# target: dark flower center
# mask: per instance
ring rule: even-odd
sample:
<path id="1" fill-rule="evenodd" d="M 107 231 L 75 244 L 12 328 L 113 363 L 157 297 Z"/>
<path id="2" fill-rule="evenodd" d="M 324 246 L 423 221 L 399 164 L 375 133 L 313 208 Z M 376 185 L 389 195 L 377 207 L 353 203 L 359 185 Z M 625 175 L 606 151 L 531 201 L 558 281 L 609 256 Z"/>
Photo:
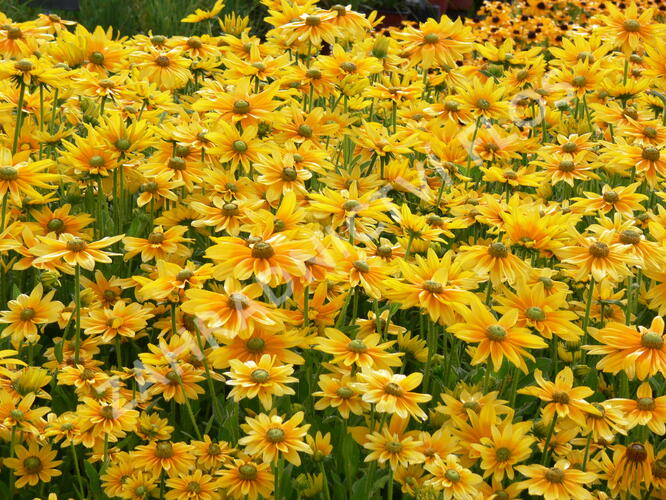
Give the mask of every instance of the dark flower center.
<path id="1" fill-rule="evenodd" d="M 259 259 L 268 259 L 274 256 L 275 252 L 273 248 L 270 244 L 266 242 L 261 241 L 253 245 L 251 256 L 254 258 Z"/>
<path id="2" fill-rule="evenodd" d="M 492 257 L 497 258 L 505 258 L 509 255 L 508 249 L 503 243 L 497 242 L 489 246 L 488 252 Z"/>
<path id="3" fill-rule="evenodd" d="M 594 242 L 589 248 L 589 254 L 596 258 L 604 258 L 609 256 L 610 250 L 607 244 L 600 242 Z"/>
<path id="4" fill-rule="evenodd" d="M 157 443 L 155 450 L 155 455 L 157 458 L 164 459 L 172 457 L 174 455 L 172 443 L 164 441 Z"/>
<path id="5" fill-rule="evenodd" d="M 560 391 L 554 391 L 551 397 L 552 401 L 552 402 L 562 404 L 568 404 L 570 400 L 569 396 L 566 392 Z"/>
<path id="6" fill-rule="evenodd" d="M 554 467 L 548 469 L 545 474 L 545 479 L 550 482 L 558 484 L 563 482 L 565 477 L 565 472 L 558 468 Z"/>

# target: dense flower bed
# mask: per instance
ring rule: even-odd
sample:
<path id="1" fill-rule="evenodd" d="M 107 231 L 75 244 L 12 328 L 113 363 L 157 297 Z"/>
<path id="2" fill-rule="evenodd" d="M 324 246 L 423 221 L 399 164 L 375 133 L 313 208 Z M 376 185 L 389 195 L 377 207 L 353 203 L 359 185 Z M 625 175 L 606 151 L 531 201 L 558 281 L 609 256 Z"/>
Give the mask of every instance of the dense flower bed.
<path id="1" fill-rule="evenodd" d="M 375 12 L 367 17 L 341 5 L 324 11 L 309 0 L 262 0 L 269 8 L 267 39 L 254 38 L 244 18 L 220 15 L 221 1 L 182 20 L 206 26 L 211 34 L 198 37 L 143 35 L 120 39 L 100 28 L 92 32 L 52 15 L 19 24 L 3 17 L 0 29 L 0 333 L 0 498 L 236 499 L 513 499 L 533 497 L 553 499 L 666 499 L 666 352 L 663 315 L 666 311 L 666 29 L 662 4 L 617 5 L 598 1 L 486 3 L 476 21 L 443 19 L 385 29 Z"/>

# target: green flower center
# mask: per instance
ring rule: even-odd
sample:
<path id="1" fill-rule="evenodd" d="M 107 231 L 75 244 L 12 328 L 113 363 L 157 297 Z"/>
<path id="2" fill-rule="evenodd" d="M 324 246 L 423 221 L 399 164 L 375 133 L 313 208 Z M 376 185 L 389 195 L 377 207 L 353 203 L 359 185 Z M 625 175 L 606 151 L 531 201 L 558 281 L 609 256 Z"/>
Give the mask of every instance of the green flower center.
<path id="1" fill-rule="evenodd" d="M 241 479 L 248 481 L 249 480 L 254 480 L 257 476 L 257 469 L 254 465 L 250 464 L 243 464 L 238 470 Z"/>
<path id="2" fill-rule="evenodd" d="M 635 20 L 626 20 L 623 24 L 624 29 L 629 32 L 634 33 L 639 32 L 641 28 L 639 21 Z"/>
<path id="3" fill-rule="evenodd" d="M 505 447 L 501 447 L 496 450 L 496 459 L 501 462 L 503 462 L 508 461 L 511 457 L 512 455 L 511 450 Z"/>
<path id="4" fill-rule="evenodd" d="M 488 326 L 486 330 L 487 336 L 490 340 L 497 341 L 501 341 L 506 337 L 508 333 L 504 327 L 498 324 Z"/>
<path id="5" fill-rule="evenodd" d="M 642 335 L 641 340 L 641 345 L 646 348 L 653 349 L 661 349 L 664 345 L 664 340 L 663 336 L 658 333 L 648 331 Z"/>
<path id="6" fill-rule="evenodd" d="M 25 469 L 29 474 L 33 474 L 37 473 L 42 470 L 42 462 L 40 458 L 34 456 L 30 456 L 24 460 L 23 465 Z"/>
<path id="7" fill-rule="evenodd" d="M 537 306 L 534 306 L 527 308 L 526 313 L 527 318 L 533 321 L 544 321 L 546 317 L 543 309 Z"/>
<path id="8" fill-rule="evenodd" d="M 270 376 L 269 372 L 263 369 L 255 369 L 251 374 L 251 379 L 255 382 L 260 383 L 264 383 L 269 380 Z"/>
<path id="9" fill-rule="evenodd" d="M 283 441 L 285 437 L 285 433 L 283 429 L 279 428 L 272 428 L 266 432 L 266 439 L 272 443 L 276 443 L 281 442 Z"/>
<path id="10" fill-rule="evenodd" d="M 5 181 L 12 181 L 18 179 L 18 168 L 11 166 L 4 166 L 0 168 L 0 180 Z"/>

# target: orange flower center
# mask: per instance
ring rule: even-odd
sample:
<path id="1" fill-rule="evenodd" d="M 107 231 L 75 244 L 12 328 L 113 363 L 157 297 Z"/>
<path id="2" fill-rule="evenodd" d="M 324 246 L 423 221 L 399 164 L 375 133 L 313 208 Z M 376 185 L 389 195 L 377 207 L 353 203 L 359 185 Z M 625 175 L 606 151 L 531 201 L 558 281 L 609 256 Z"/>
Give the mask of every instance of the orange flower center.
<path id="1" fill-rule="evenodd" d="M 258 259 L 268 259 L 274 256 L 275 252 L 271 245 L 266 242 L 261 241 L 254 244 L 251 254 L 253 258 Z"/>
<path id="2" fill-rule="evenodd" d="M 545 474 L 545 479 L 550 482 L 558 484 L 563 482 L 565 477 L 565 472 L 558 468 L 554 467 L 548 469 Z"/>
<path id="3" fill-rule="evenodd" d="M 589 253 L 592 257 L 599 258 L 605 258 L 609 256 L 610 250 L 607 244 L 600 242 L 594 242 L 589 248 Z"/>
<path id="4" fill-rule="evenodd" d="M 254 465 L 250 464 L 243 464 L 238 470 L 240 476 L 242 480 L 254 480 L 257 476 L 257 469 Z"/>

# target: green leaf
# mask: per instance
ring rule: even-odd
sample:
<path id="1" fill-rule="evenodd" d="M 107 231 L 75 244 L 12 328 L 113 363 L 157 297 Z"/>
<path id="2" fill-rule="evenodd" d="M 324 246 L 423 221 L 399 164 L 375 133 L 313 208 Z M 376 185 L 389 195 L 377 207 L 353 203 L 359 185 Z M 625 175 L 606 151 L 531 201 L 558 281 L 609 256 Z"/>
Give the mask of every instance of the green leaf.
<path id="1" fill-rule="evenodd" d="M 108 498 L 104 493 L 100 485 L 99 476 L 98 472 L 91 463 L 84 459 L 84 467 L 87 478 L 88 476 L 90 490 L 93 494 L 93 498 L 104 500 Z"/>

